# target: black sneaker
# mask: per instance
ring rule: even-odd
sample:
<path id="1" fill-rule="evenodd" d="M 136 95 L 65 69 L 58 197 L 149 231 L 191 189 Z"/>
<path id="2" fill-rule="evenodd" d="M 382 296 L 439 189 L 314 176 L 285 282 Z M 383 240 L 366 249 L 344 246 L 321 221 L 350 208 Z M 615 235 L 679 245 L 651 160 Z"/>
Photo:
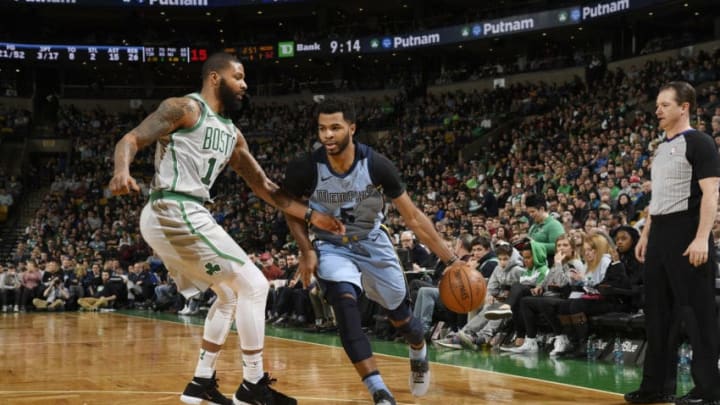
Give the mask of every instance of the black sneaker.
<path id="1" fill-rule="evenodd" d="M 214 373 L 211 378 L 206 378 L 194 377 L 192 381 L 188 384 L 180 398 L 181 402 L 194 405 L 203 404 L 232 405 L 233 401 L 222 394 L 218 389 L 218 384 Z"/>
<path id="2" fill-rule="evenodd" d="M 694 387 L 692 390 L 683 396 L 676 398 L 674 404 L 677 405 L 720 405 L 720 399 L 715 400 L 702 398 L 702 395 L 697 392 Z"/>
<path id="3" fill-rule="evenodd" d="M 276 382 L 276 379 L 270 377 L 266 372 L 260 381 L 255 384 L 250 383 L 245 379 L 236 392 L 232 402 L 236 405 L 244 404 L 257 405 L 296 405 L 297 401 L 294 399 L 270 388 L 270 385 Z"/>
<path id="4" fill-rule="evenodd" d="M 660 403 L 668 403 L 676 401 L 675 395 L 667 393 L 652 392 L 641 390 L 637 390 L 632 392 L 624 394 L 624 400 L 628 403 L 637 404 Z"/>
<path id="5" fill-rule="evenodd" d="M 396 402 L 394 398 L 388 391 L 383 389 L 383 390 L 376 391 L 373 395 L 373 400 L 375 405 L 396 405 Z"/>

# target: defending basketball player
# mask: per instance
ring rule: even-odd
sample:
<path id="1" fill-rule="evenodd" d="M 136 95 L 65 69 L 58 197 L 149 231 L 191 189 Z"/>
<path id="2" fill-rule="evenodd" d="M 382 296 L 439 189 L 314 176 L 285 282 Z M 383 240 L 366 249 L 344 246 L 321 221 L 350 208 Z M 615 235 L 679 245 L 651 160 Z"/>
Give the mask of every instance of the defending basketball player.
<path id="1" fill-rule="evenodd" d="M 414 204 L 406 192 L 397 169 L 387 158 L 366 145 L 353 142 L 353 135 L 356 129 L 355 110 L 348 100 L 326 100 L 318 106 L 318 137 L 323 146 L 307 158 L 292 163 L 287 167 L 284 189 L 295 196 L 309 198 L 308 215 L 318 211 L 340 218 L 346 225 L 347 233 L 342 237 L 311 226 L 316 236 L 313 248 L 308 235 L 308 224 L 288 216 L 288 225 L 302 253 L 299 270 L 307 286 L 313 271 L 317 268 L 317 277 L 329 302 L 333 307 L 344 349 L 373 398 L 375 404 L 389 405 L 397 403 L 381 377 L 367 337 L 362 331 L 358 300 L 362 290 L 386 310 L 391 323 L 403 335 L 410 345 L 410 391 L 418 397 L 427 392 L 431 380 L 423 329 L 420 321 L 412 316 L 407 297 L 404 274 L 389 236 L 380 227 L 383 217 L 384 200 L 383 194 L 390 198 L 401 214 L 406 224 L 438 257 L 449 265 L 458 260 L 443 242 L 430 221 Z"/>
<path id="2" fill-rule="evenodd" d="M 243 66 L 233 55 L 218 53 L 208 59 L 202 67 L 203 86 L 201 92 L 182 97 L 167 99 L 137 127 L 125 135 L 116 145 L 114 175 L 109 186 L 114 195 L 122 195 L 139 189 L 128 168 L 138 150 L 157 142 L 155 162 L 156 170 L 151 186 L 150 200 L 142 211 L 140 227 L 144 239 L 158 254 L 175 279 L 179 290 L 188 298 L 211 287 L 218 297 L 210 309 L 206 318 L 201 349 L 194 377 L 181 396 L 181 401 L 188 404 L 296 404 L 296 400 L 270 388 L 273 381 L 264 371 L 262 355 L 264 340 L 264 311 L 269 285 L 261 272 L 227 233 L 215 221 L 203 204 L 210 201 L 210 188 L 228 163 L 248 184 L 257 195 L 289 215 L 307 219 L 315 226 L 330 232 L 344 233 L 344 226 L 335 218 L 317 212 L 305 218 L 307 206 L 288 197 L 271 181 L 251 154 L 243 136 L 233 123 L 221 115 L 239 104 L 247 88 Z M 215 372 L 216 360 L 230 330 L 234 318 L 242 346 L 243 380 L 232 401 L 219 393 Z"/>

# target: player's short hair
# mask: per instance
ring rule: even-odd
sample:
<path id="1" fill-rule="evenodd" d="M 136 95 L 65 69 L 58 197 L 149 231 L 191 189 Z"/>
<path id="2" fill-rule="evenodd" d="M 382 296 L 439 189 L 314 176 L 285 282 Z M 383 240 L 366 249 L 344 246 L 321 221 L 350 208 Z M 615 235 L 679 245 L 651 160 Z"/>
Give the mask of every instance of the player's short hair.
<path id="1" fill-rule="evenodd" d="M 678 105 L 680 105 L 686 102 L 689 103 L 689 110 L 692 111 L 697 107 L 696 98 L 696 92 L 693 86 L 688 83 L 684 81 L 672 81 L 662 86 L 659 90 L 659 92 L 670 89 L 674 90 L 676 94 L 675 99 Z"/>
<path id="2" fill-rule="evenodd" d="M 350 123 L 356 123 L 356 112 L 354 104 L 351 100 L 343 97 L 328 97 L 318 103 L 316 107 L 316 118 L 320 114 L 327 114 L 342 113 L 345 120 Z"/>
<path id="3" fill-rule="evenodd" d="M 218 72 L 225 68 L 233 62 L 241 63 L 240 62 L 235 55 L 223 52 L 218 52 L 211 55 L 203 64 L 201 72 L 201 75 L 203 82 L 213 71 Z"/>

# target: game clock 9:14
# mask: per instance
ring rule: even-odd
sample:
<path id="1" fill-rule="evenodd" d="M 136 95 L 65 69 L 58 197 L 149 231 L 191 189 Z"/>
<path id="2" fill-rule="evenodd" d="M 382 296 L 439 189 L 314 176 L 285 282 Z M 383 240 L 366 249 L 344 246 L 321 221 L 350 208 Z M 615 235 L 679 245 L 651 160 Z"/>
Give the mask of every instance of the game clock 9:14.
<path id="1" fill-rule="evenodd" d="M 340 41 L 334 40 L 330 41 L 329 45 L 331 54 L 354 53 L 361 53 L 360 39 L 351 39 L 349 40 Z"/>

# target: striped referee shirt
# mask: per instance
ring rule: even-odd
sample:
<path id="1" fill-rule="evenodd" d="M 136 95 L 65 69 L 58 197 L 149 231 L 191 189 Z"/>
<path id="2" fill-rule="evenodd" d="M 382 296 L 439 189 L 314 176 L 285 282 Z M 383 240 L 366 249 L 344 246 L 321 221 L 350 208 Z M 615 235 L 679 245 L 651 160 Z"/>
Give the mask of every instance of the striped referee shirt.
<path id="1" fill-rule="evenodd" d="M 694 129 L 690 129 L 680 133 L 671 139 L 665 139 L 658 147 L 654 155 L 651 172 L 652 194 L 649 209 L 650 215 L 664 215 L 686 211 L 694 215 L 699 215 L 700 205 L 702 194 L 699 184 L 700 179 L 711 177 L 720 177 L 720 156 L 714 141 L 709 135 Z"/>

